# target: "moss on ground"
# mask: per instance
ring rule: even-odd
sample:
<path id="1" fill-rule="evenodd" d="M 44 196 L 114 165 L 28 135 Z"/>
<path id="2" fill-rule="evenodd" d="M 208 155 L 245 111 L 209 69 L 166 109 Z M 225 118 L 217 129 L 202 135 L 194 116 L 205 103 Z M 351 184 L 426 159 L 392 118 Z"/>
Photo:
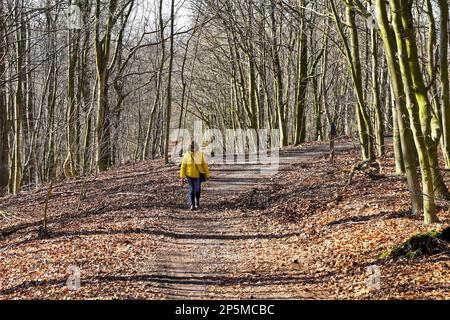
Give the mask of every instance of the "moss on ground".
<path id="1" fill-rule="evenodd" d="M 405 258 L 409 260 L 417 260 L 423 257 L 447 251 L 450 249 L 450 226 L 440 232 L 433 230 L 428 232 L 415 234 L 398 246 L 384 252 L 380 256 L 381 259 L 396 259 Z"/>

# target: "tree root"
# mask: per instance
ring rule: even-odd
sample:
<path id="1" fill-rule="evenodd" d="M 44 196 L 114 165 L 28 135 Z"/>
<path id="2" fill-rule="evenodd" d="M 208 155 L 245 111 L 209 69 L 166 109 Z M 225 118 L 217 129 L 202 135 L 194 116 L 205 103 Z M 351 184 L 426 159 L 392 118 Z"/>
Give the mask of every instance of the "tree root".
<path id="1" fill-rule="evenodd" d="M 363 160 L 358 162 L 352 167 L 352 168 L 350 172 L 348 180 L 346 184 L 343 189 L 344 190 L 351 184 L 353 177 L 356 172 L 357 171 L 363 171 L 365 166 L 370 167 L 377 167 L 377 171 L 380 172 L 381 170 L 381 164 L 379 161 L 375 160 Z M 376 174 L 372 172 L 367 172 L 369 173 L 365 173 L 373 180 L 381 178 L 380 177 L 380 173 Z"/>

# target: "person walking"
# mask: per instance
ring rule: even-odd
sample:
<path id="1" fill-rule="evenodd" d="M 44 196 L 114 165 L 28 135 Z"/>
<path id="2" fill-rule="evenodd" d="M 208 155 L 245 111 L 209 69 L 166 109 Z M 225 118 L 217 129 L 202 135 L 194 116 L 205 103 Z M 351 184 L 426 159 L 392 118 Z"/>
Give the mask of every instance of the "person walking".
<path id="1" fill-rule="evenodd" d="M 206 181 L 210 178 L 210 174 L 208 166 L 203 153 L 196 142 L 192 140 L 190 148 L 190 151 L 186 152 L 183 157 L 180 169 L 180 184 L 184 183 L 186 178 L 189 185 L 189 191 L 190 211 L 194 210 L 199 209 L 199 204 L 201 192 L 201 183 Z"/>
<path id="2" fill-rule="evenodd" d="M 333 161 L 334 161 L 335 151 L 335 141 L 337 134 L 336 126 L 334 122 L 332 122 L 330 126 L 330 160 Z"/>

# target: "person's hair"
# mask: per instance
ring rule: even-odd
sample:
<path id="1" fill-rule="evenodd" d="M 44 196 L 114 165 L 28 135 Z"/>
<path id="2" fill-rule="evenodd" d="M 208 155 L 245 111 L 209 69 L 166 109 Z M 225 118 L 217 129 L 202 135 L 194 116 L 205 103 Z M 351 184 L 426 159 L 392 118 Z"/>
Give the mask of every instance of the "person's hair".
<path id="1" fill-rule="evenodd" d="M 199 150 L 199 146 L 195 140 L 192 140 L 190 144 L 190 150 L 194 149 L 194 153 L 195 152 Z"/>

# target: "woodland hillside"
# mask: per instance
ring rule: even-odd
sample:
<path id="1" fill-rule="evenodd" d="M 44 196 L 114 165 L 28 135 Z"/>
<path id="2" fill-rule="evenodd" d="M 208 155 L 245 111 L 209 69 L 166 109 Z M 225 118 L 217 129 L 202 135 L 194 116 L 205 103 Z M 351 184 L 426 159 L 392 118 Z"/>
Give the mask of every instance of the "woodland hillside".
<path id="1" fill-rule="evenodd" d="M 450 156 L 449 5 L 447 0 L 11 0 L 1 0 L 0 5 L 0 299 L 23 298 L 127 299 L 216 298 L 385 299 L 398 298 L 449 299 L 449 251 Z M 196 166 L 196 151 L 201 159 L 201 170 Z"/>

